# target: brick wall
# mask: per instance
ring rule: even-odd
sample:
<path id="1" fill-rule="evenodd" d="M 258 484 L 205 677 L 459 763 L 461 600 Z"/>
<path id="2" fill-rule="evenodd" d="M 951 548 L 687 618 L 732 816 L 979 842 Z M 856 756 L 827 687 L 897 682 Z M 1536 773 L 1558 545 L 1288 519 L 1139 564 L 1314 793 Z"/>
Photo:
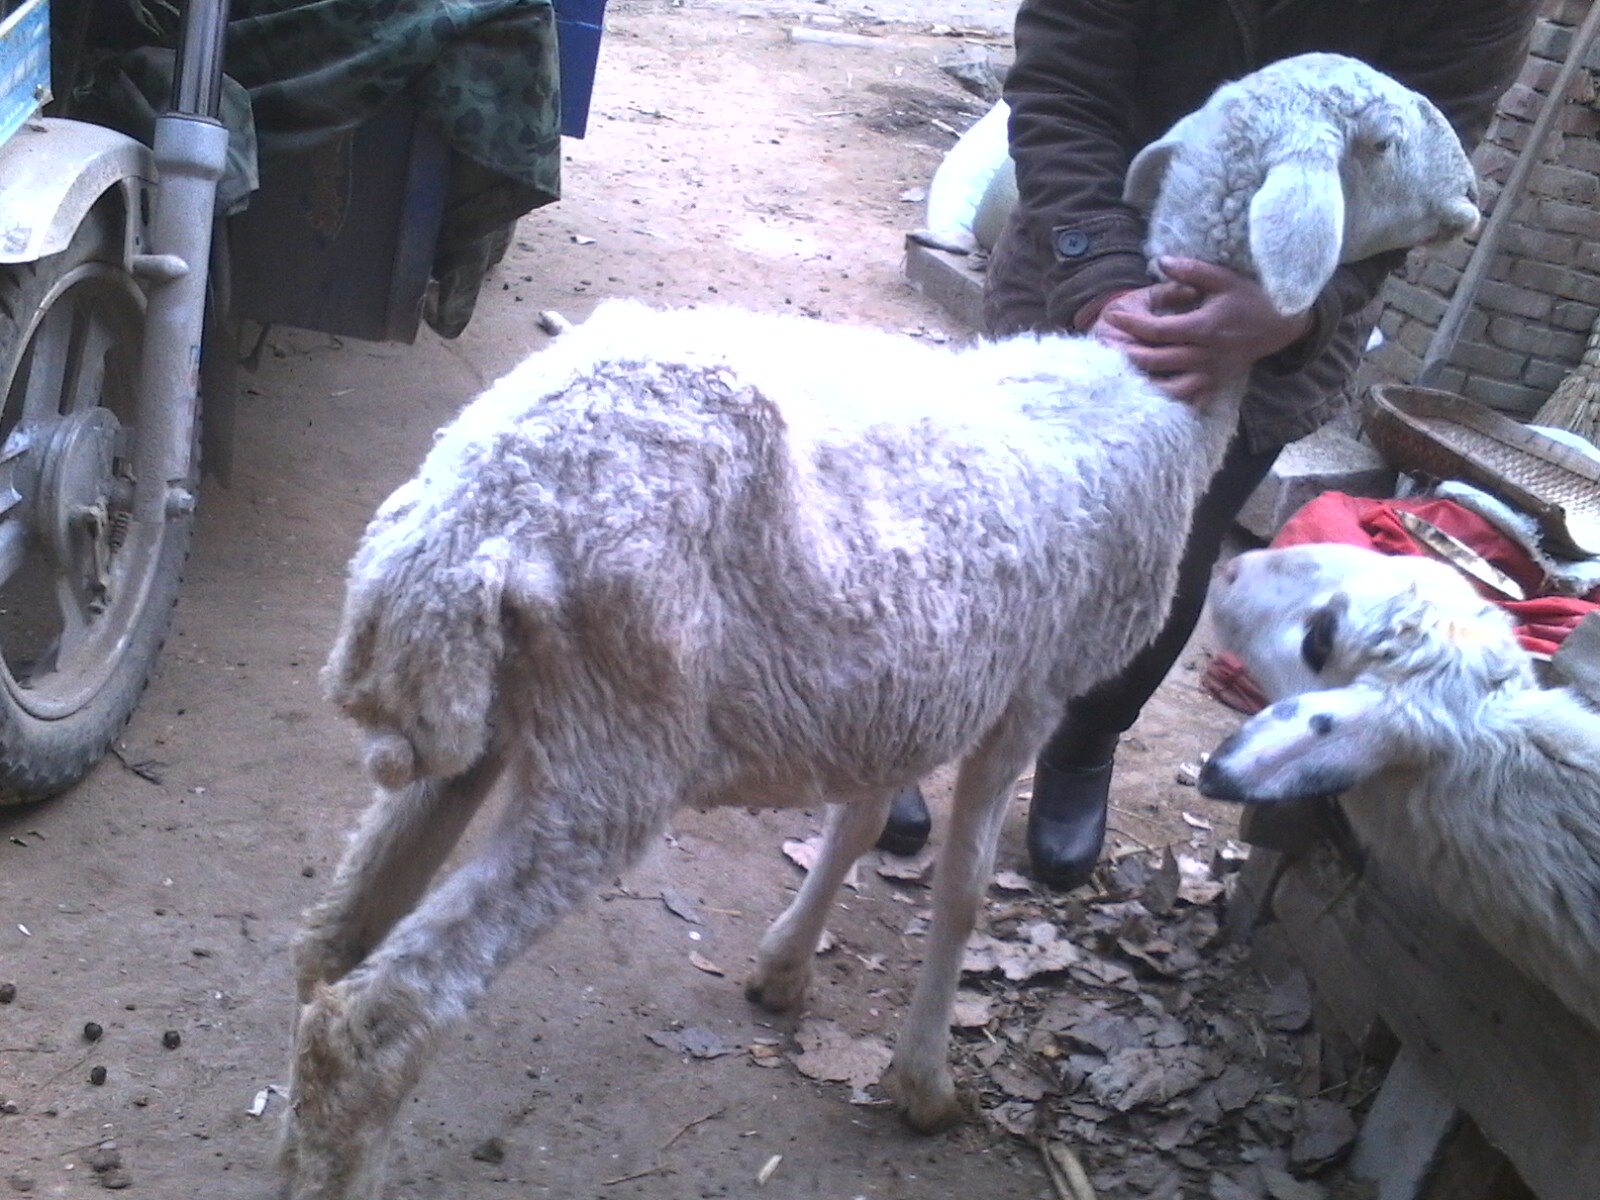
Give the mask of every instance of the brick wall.
<path id="1" fill-rule="evenodd" d="M 1580 359 L 1600 312 L 1600 88 L 1600 49 L 1591 49 L 1522 196 L 1509 199 L 1516 207 L 1458 341 L 1438 384 L 1518 416 L 1531 415 Z M 1517 155 L 1524 149 L 1557 72 L 1588 9 L 1589 0 L 1546 0 L 1521 77 L 1506 94 L 1475 158 L 1482 180 L 1485 211 L 1492 211 Z M 1379 325 L 1386 342 L 1369 356 L 1368 370 L 1377 377 L 1401 382 L 1414 380 L 1440 319 L 1476 244 L 1462 242 L 1437 250 L 1413 254 L 1404 273 L 1389 281 Z"/>

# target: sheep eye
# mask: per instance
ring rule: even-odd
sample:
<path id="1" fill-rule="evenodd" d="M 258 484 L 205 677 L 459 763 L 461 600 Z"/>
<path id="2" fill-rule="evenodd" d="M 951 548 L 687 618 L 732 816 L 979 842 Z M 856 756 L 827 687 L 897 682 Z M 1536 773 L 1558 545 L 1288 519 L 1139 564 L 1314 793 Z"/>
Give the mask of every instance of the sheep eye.
<path id="1" fill-rule="evenodd" d="M 1338 613 L 1333 606 L 1325 606 L 1313 612 L 1307 620 L 1301 648 L 1302 658 L 1313 673 L 1320 674 L 1325 668 L 1331 656 L 1338 622 Z"/>
<path id="2" fill-rule="evenodd" d="M 1393 144 L 1393 139 L 1385 137 L 1377 140 L 1372 143 L 1372 147 L 1375 153 L 1381 154 L 1386 153 L 1390 150 Z"/>

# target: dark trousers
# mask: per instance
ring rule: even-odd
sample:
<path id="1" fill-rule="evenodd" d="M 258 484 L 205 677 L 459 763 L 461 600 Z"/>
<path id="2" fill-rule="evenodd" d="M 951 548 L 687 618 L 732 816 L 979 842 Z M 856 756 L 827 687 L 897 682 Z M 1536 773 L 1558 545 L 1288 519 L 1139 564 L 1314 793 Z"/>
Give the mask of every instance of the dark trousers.
<path id="1" fill-rule="evenodd" d="M 1202 613 L 1211 574 L 1229 529 L 1242 506 L 1269 471 L 1279 451 L 1252 452 L 1241 437 L 1236 437 L 1211 485 L 1197 506 L 1180 566 L 1177 590 L 1164 627 L 1119 675 L 1069 703 L 1065 717 L 1040 754 L 1040 759 L 1057 768 L 1098 766 L 1110 760 L 1120 734 L 1132 726 L 1141 711 L 1183 651 Z"/>

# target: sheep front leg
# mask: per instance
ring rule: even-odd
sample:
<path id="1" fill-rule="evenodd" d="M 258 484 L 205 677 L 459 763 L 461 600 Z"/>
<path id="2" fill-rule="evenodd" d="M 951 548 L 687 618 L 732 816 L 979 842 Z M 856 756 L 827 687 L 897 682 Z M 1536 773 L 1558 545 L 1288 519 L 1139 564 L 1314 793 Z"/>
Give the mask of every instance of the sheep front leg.
<path id="1" fill-rule="evenodd" d="M 852 865 L 871 847 L 882 831 L 894 793 L 885 791 L 882 795 L 829 806 L 823 843 L 819 856 L 792 903 L 770 926 L 758 948 L 757 967 L 745 987 L 747 999 L 773 1011 L 786 1011 L 800 1004 L 810 985 L 815 955 L 833 899 Z"/>
<path id="2" fill-rule="evenodd" d="M 997 844 L 1013 786 L 1026 765 L 1034 741 L 1011 732 L 1007 735 L 994 733 L 962 763 L 954 793 L 950 823 L 933 880 L 933 914 L 924 961 L 892 1060 L 880 1086 L 895 1100 L 905 1122 L 917 1132 L 934 1133 L 959 1121 L 964 1115 L 949 1066 L 949 1025 L 966 942 L 975 928 L 986 887 L 992 873 Z"/>

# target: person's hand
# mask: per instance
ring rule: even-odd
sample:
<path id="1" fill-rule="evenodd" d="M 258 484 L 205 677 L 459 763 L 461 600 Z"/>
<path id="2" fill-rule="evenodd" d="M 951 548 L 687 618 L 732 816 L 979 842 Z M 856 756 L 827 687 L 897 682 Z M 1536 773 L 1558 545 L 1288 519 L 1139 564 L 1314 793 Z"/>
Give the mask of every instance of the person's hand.
<path id="1" fill-rule="evenodd" d="M 1159 264 L 1167 277 L 1161 282 L 1116 296 L 1103 307 L 1089 331 L 1091 335 L 1124 351 L 1130 362 L 1175 399 L 1204 406 L 1225 386 L 1241 384 L 1257 361 L 1280 351 L 1307 334 L 1311 326 L 1310 312 L 1285 316 L 1276 311 L 1256 282 L 1220 266 L 1186 258 L 1169 258 Z"/>

